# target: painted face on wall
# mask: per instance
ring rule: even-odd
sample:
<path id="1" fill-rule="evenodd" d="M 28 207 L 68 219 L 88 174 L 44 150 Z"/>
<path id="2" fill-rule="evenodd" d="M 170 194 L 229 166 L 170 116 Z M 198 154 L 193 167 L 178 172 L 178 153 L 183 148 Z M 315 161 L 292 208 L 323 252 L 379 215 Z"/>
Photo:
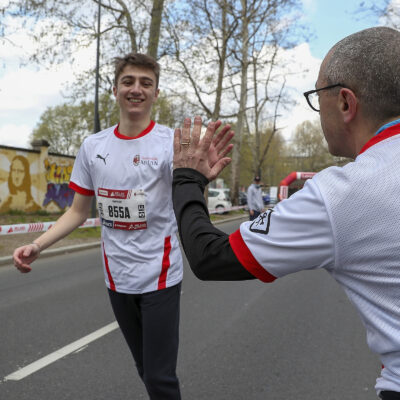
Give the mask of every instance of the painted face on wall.
<path id="1" fill-rule="evenodd" d="M 24 180 L 25 174 L 25 170 L 23 165 L 21 161 L 17 159 L 13 161 L 13 162 L 10 169 L 11 179 L 13 184 L 16 188 L 20 188 L 22 185 Z"/>

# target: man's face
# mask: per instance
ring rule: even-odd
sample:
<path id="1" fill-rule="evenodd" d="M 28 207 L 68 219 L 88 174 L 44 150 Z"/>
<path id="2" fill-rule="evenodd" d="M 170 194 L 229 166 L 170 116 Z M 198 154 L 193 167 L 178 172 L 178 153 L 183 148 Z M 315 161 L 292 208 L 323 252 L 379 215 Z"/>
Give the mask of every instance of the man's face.
<path id="1" fill-rule="evenodd" d="M 133 118 L 138 119 L 150 118 L 151 109 L 153 104 L 158 97 L 159 89 L 156 88 L 156 77 L 153 71 L 149 69 L 135 66 L 127 65 L 122 71 L 118 78 L 117 86 L 113 88 L 114 95 L 120 107 L 121 113 L 121 117 Z"/>

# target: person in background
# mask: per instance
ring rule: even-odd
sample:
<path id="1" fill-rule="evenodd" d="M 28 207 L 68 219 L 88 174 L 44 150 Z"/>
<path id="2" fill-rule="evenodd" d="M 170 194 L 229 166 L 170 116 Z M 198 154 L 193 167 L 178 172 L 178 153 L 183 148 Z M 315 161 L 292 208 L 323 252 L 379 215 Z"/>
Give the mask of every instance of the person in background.
<path id="1" fill-rule="evenodd" d="M 260 183 L 261 180 L 259 176 L 255 176 L 252 184 L 248 187 L 247 194 L 247 203 L 249 211 L 249 218 L 251 222 L 258 217 L 264 210 L 264 205 Z"/>

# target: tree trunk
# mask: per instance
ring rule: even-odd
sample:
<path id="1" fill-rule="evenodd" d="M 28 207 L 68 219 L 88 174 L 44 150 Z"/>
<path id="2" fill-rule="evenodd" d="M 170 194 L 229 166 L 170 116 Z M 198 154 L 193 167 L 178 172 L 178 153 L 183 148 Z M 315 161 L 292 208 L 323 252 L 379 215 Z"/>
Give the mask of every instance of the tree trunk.
<path id="1" fill-rule="evenodd" d="M 160 30 L 162 18 L 164 0 L 153 0 L 153 6 L 151 14 L 151 22 L 150 27 L 148 47 L 147 54 L 151 56 L 155 59 L 157 59 L 158 51 L 158 47 L 160 34 Z"/>
<path id="2" fill-rule="evenodd" d="M 221 54 L 219 62 L 218 78 L 217 81 L 216 95 L 213 112 L 210 119 L 214 120 L 218 119 L 220 115 L 221 106 L 221 102 L 223 87 L 223 83 L 224 75 L 226 60 L 227 48 L 227 44 L 229 37 L 227 33 L 227 4 L 224 0 L 221 10 L 222 14 L 221 13 L 222 31 L 222 45 Z"/>
<path id="3" fill-rule="evenodd" d="M 240 150 L 242 142 L 242 135 L 244 124 L 247 101 L 247 92 L 248 60 L 248 38 L 249 34 L 248 29 L 247 0 L 241 0 L 242 12 L 242 25 L 241 36 L 242 40 L 241 53 L 241 85 L 240 94 L 239 109 L 236 130 L 234 140 L 234 147 L 232 157 L 232 184 L 231 194 L 234 204 L 237 205 L 238 203 L 239 179 L 240 175 L 239 171 L 240 163 Z"/>

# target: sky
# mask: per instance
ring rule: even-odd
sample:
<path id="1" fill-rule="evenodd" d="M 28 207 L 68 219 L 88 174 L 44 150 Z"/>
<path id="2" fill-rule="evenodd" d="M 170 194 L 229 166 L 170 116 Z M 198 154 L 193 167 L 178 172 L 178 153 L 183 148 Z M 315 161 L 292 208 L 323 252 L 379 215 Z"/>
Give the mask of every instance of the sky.
<path id="1" fill-rule="evenodd" d="M 39 121 L 41 114 L 49 107 L 64 103 L 66 99 L 61 95 L 65 89 L 65 84 L 73 80 L 73 72 L 95 63 L 95 48 L 89 48 L 81 51 L 80 57 L 75 57 L 81 62 L 72 64 L 67 61 L 59 66 L 46 69 L 33 65 L 21 66 L 20 62 L 29 47 L 31 50 L 34 46 L 21 29 L 12 39 L 16 46 L 6 42 L 0 45 L 0 145 L 29 148 L 29 136 Z M 289 140 L 297 124 L 309 119 L 315 119 L 319 116 L 307 106 L 302 92 L 313 89 L 317 78 L 319 66 L 326 53 L 337 41 L 350 34 L 372 26 L 380 25 L 377 17 L 367 17 L 356 12 L 359 0 L 302 0 L 304 7 L 304 21 L 312 33 L 312 37 L 308 43 L 302 43 L 291 51 L 299 66 L 299 70 L 303 67 L 309 70 L 307 74 L 289 79 L 288 84 L 292 89 L 292 95 L 297 104 L 290 109 L 283 112 L 280 124 L 285 138 Z"/>

